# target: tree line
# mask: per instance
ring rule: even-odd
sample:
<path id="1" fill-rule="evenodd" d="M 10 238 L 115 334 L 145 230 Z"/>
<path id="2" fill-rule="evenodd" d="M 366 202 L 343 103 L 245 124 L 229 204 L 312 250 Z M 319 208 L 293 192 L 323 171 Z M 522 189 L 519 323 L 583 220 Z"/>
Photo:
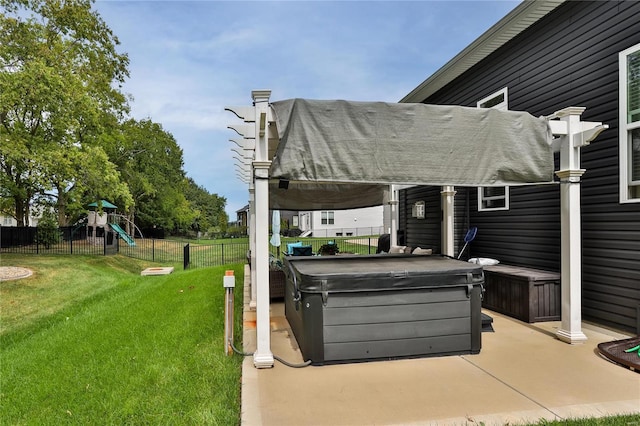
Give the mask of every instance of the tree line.
<path id="1" fill-rule="evenodd" d="M 93 0 L 0 0 L 0 213 L 15 218 L 19 226 L 26 226 L 30 216 L 39 216 L 45 211 L 56 212 L 59 226 L 71 225 L 86 213 L 87 204 L 106 198 L 141 228 L 158 227 L 173 232 L 202 231 L 225 232 L 228 220 L 225 210 L 226 198 L 210 193 L 185 174 L 183 152 L 174 137 L 151 119 L 137 120 L 129 116 L 129 96 L 121 90 L 128 76 L 129 59 L 127 54 L 118 52 L 119 39 L 92 8 Z"/>

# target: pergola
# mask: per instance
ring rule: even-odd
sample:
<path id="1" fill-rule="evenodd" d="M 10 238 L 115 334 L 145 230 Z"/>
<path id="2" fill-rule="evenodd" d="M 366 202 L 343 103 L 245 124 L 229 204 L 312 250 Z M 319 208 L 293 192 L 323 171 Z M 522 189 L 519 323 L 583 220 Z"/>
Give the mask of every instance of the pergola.
<path id="1" fill-rule="evenodd" d="M 251 272 L 251 307 L 256 309 L 257 348 L 253 355 L 256 368 L 272 368 L 274 359 L 270 346 L 269 287 L 269 209 L 313 210 L 358 208 L 389 203 L 392 209 L 391 242 L 397 243 L 397 185 L 433 185 L 442 187 L 443 231 L 442 254 L 453 255 L 453 199 L 456 186 L 498 186 L 554 183 L 554 174 L 559 180 L 561 197 L 561 254 L 562 324 L 556 335 L 561 341 L 579 343 L 587 339 L 581 329 L 581 248 L 580 225 L 580 179 L 585 170 L 580 168 L 580 148 L 589 144 L 607 126 L 597 122 L 584 122 L 579 119 L 585 108 L 571 106 L 546 117 L 536 118 L 525 112 L 418 104 L 400 104 L 377 102 L 323 101 L 295 99 L 270 103 L 270 90 L 254 90 L 252 94 L 253 106 L 226 107 L 243 122 L 230 126 L 241 138 L 231 139 L 241 150 L 235 149 L 238 177 L 249 185 Z M 560 151 L 560 170 L 554 171 L 553 153 Z"/>

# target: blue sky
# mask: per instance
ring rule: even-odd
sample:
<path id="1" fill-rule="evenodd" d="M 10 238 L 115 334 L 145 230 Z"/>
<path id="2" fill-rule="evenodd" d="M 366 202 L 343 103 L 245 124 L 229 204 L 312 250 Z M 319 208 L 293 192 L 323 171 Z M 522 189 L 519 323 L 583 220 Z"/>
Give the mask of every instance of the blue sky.
<path id="1" fill-rule="evenodd" d="M 119 51 L 128 53 L 130 61 L 130 77 L 123 90 L 131 95 L 132 116 L 138 119 L 149 118 L 173 135 L 183 150 L 186 174 L 209 191 L 227 198 L 227 212 L 234 221 L 237 211 L 248 202 L 248 186 L 236 178 L 231 139 L 237 135 L 226 126 L 240 122 L 232 113 L 223 111 L 225 106 L 250 105 L 252 89 L 271 89 L 271 101 L 293 98 L 331 99 L 397 102 L 513 9 L 520 1 L 351 1 L 329 2 L 286 1 L 282 2 L 202 1 L 114 1 L 98 0 L 94 7 L 121 42 Z"/>

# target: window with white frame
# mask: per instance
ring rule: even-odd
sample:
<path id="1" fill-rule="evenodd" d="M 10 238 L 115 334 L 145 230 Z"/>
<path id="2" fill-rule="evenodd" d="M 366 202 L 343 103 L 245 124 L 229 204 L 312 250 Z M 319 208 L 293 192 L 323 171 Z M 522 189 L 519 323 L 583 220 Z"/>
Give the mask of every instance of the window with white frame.
<path id="1" fill-rule="evenodd" d="M 624 51 L 619 53 L 619 98 L 620 102 L 619 127 L 620 150 L 619 154 L 620 160 L 620 202 L 640 202 L 640 43 Z"/>
<path id="2" fill-rule="evenodd" d="M 478 211 L 509 210 L 509 187 L 478 187 Z M 491 108 L 501 110 L 508 110 L 508 91 L 506 87 L 484 98 L 477 102 L 477 108 Z"/>
<path id="3" fill-rule="evenodd" d="M 478 211 L 503 210 L 507 210 L 509 203 L 509 194 L 508 187 L 482 187 L 478 189 L 479 196 L 478 197 Z"/>
<path id="4" fill-rule="evenodd" d="M 332 211 L 322 211 L 321 214 L 321 224 L 324 225 L 333 225 L 334 223 L 334 212 Z"/>
<path id="5" fill-rule="evenodd" d="M 484 98 L 477 102 L 477 108 L 491 108 L 501 110 L 508 110 L 508 92 L 507 88 L 504 88 L 499 91 L 490 95 L 490 96 Z"/>

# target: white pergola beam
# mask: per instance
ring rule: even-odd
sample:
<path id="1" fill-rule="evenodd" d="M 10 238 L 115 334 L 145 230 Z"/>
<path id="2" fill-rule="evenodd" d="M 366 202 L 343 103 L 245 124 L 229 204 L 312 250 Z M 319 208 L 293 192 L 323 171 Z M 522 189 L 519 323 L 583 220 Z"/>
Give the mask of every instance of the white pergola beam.
<path id="1" fill-rule="evenodd" d="M 255 139 L 256 131 L 254 124 L 238 124 L 236 125 L 232 125 L 228 126 L 228 128 L 235 131 L 238 135 L 242 136 L 246 139 Z"/>
<path id="2" fill-rule="evenodd" d="M 229 111 L 236 115 L 240 119 L 246 122 L 255 122 L 255 107 L 251 106 L 233 106 L 229 107 L 225 107 L 225 111 Z"/>
<path id="3" fill-rule="evenodd" d="M 251 150 L 251 151 L 255 150 L 255 139 L 245 139 L 239 140 L 233 139 L 229 139 L 229 141 L 234 143 L 239 147 L 244 150 Z"/>

